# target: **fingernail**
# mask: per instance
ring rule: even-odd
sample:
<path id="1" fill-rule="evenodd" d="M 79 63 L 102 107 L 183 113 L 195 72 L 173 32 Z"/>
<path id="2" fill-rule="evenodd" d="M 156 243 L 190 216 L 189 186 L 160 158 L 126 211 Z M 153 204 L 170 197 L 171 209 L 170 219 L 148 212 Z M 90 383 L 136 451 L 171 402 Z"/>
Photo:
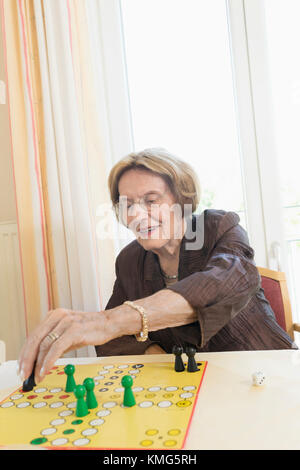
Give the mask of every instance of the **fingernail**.
<path id="1" fill-rule="evenodd" d="M 45 369 L 43 366 L 40 370 L 39 375 L 37 377 L 36 383 L 40 382 L 42 380 L 45 373 Z"/>

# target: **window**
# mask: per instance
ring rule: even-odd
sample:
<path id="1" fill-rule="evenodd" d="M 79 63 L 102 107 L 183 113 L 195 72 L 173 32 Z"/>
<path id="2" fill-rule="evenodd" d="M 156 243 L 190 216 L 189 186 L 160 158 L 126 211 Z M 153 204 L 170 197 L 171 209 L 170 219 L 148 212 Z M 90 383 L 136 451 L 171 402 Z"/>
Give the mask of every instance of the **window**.
<path id="1" fill-rule="evenodd" d="M 121 5 L 132 121 L 133 138 L 135 150 L 151 147 L 164 147 L 190 163 L 198 173 L 202 189 L 202 197 L 199 210 L 210 208 L 236 211 L 240 216 L 241 223 L 247 231 L 246 222 L 242 178 L 237 129 L 226 8 L 226 1 L 221 0 L 121 0 Z"/>
<path id="2" fill-rule="evenodd" d="M 271 81 L 276 142 L 280 179 L 280 192 L 284 215 L 283 226 L 287 248 L 290 276 L 292 287 L 292 303 L 294 315 L 298 311 L 298 321 L 300 312 L 300 299 L 299 295 L 300 275 L 300 186 L 299 182 L 300 172 L 300 135 L 299 131 L 300 115 L 300 58 L 299 54 L 300 34 L 299 24 L 300 18 L 300 0 L 265 0 L 265 8 L 266 28 L 268 44 L 268 55 Z"/>
<path id="3" fill-rule="evenodd" d="M 299 267 L 300 211 L 297 157 L 300 145 L 297 126 L 300 109 L 300 60 L 298 56 L 300 6 L 298 0 L 111 0 L 101 3 L 101 39 L 103 54 L 109 127 L 113 161 L 130 152 L 148 147 L 165 147 L 190 163 L 198 173 L 202 189 L 202 198 L 199 210 L 210 208 L 232 210 L 238 213 L 254 250 L 256 265 L 286 272 L 291 297 L 294 321 L 300 321 L 300 301 L 296 290 L 300 280 Z"/>

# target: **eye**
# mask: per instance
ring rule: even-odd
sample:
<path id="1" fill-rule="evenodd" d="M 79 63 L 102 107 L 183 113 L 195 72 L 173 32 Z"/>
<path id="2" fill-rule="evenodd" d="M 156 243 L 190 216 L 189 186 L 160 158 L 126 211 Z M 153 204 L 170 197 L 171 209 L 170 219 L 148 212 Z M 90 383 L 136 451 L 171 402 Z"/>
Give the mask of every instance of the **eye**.
<path id="1" fill-rule="evenodd" d="M 148 198 L 145 200 L 146 204 L 154 204 L 158 202 L 158 198 L 156 197 L 157 198 L 151 197 L 153 198 Z"/>

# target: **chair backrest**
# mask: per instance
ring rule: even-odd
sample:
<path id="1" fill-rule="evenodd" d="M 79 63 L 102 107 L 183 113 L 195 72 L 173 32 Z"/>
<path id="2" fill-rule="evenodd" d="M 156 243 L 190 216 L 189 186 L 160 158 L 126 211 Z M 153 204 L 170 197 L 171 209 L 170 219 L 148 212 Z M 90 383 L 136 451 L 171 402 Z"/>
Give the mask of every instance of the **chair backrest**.
<path id="1" fill-rule="evenodd" d="M 274 313 L 278 324 L 288 333 L 290 337 L 294 340 L 293 320 L 292 317 L 291 305 L 288 291 L 285 273 L 278 271 L 271 270 L 267 268 L 257 267 L 261 277 L 261 285 L 264 290 L 265 296 L 269 302 Z"/>

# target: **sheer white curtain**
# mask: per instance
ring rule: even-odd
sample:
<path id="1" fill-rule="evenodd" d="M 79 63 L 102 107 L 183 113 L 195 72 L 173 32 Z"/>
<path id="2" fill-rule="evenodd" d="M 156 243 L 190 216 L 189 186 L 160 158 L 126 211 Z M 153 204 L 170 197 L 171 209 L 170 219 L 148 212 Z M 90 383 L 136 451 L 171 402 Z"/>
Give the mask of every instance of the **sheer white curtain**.
<path id="1" fill-rule="evenodd" d="M 89 1 L 55 2 L 51 0 L 44 0 L 42 9 L 41 0 L 35 0 L 34 4 L 38 31 L 39 56 L 41 64 L 43 90 L 45 129 L 49 203 L 52 221 L 53 253 L 56 269 L 58 294 L 60 306 L 70 307 L 75 310 L 96 311 L 103 309 L 110 295 L 114 278 L 114 266 L 115 244 L 113 239 L 97 239 L 97 208 L 105 203 L 108 208 L 107 174 L 112 163 L 112 150 L 106 100 L 105 78 L 101 58 L 101 31 L 99 25 L 99 12 L 97 3 Z M 93 354 L 93 348 L 87 348 L 89 355 Z M 83 355 L 86 351 L 80 350 L 78 354 Z"/>

